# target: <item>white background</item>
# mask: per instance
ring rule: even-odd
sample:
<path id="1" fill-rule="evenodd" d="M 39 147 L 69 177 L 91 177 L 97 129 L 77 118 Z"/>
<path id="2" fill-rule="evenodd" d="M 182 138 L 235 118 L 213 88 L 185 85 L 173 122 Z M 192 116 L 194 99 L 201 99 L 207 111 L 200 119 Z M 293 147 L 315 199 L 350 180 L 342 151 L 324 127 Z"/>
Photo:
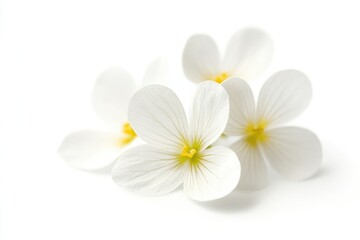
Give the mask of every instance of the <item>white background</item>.
<path id="1" fill-rule="evenodd" d="M 240 1 L 167 1 L 163 0 L 99 1 L 3 0 L 0 7 L 0 158 L 1 162 L 0 231 L 4 239 L 266 239 L 360 239 L 359 227 L 360 203 L 359 115 L 360 47 L 360 18 L 358 1 L 262 1 L 254 0 Z M 181 53 L 187 38 L 192 34 L 201 32 L 212 35 L 223 51 L 229 37 L 237 30 L 248 26 L 255 26 L 265 29 L 273 38 L 276 45 L 274 61 L 266 73 L 251 83 L 255 90 L 275 71 L 290 68 L 302 70 L 312 79 L 314 94 L 313 101 L 305 113 L 291 124 L 309 128 L 318 134 L 323 144 L 324 158 L 321 170 L 311 179 L 300 182 L 288 182 L 275 175 L 271 177 L 269 187 L 261 191 L 234 193 L 222 200 L 206 203 L 198 203 L 187 199 L 181 191 L 163 197 L 147 198 L 130 194 L 116 186 L 107 174 L 82 172 L 66 165 L 57 155 L 57 148 L 66 134 L 78 129 L 101 129 L 103 125 L 92 110 L 89 98 L 95 79 L 101 71 L 111 66 L 120 66 L 129 71 L 139 82 L 147 64 L 160 55 L 167 56 L 171 64 L 171 76 L 175 92 L 182 92 L 181 99 L 191 96 L 194 87 L 183 75 L 181 67 Z"/>

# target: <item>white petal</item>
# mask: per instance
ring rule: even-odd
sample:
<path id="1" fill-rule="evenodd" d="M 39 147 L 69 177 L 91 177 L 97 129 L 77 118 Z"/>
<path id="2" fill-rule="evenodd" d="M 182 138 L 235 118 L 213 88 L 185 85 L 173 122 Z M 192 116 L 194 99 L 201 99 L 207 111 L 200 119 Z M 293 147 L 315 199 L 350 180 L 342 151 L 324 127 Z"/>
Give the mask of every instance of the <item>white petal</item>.
<path id="1" fill-rule="evenodd" d="M 127 118 L 128 104 L 131 97 L 135 90 L 135 83 L 129 74 L 125 71 L 120 68 L 115 67 L 106 70 L 99 76 L 95 84 L 92 94 L 92 102 L 94 109 L 99 116 L 106 122 L 119 129 L 124 122 Z"/>
<path id="2" fill-rule="evenodd" d="M 265 187 L 267 184 L 267 171 L 265 162 L 259 148 L 248 145 L 243 139 L 241 139 L 230 147 L 237 155 L 240 162 L 242 170 L 238 188 L 244 190 L 258 190 Z"/>
<path id="3" fill-rule="evenodd" d="M 269 35 L 261 30 L 253 28 L 248 28 L 238 32 L 233 35 L 228 44 L 226 50 L 222 67 L 229 75 L 240 78 L 246 80 L 252 79 L 264 72 L 270 63 L 272 59 L 274 46 L 272 40 Z"/>
<path id="4" fill-rule="evenodd" d="M 255 118 L 255 102 L 253 94 L 248 84 L 243 80 L 236 78 L 231 78 L 227 80 L 222 84 L 226 90 L 229 96 L 230 102 L 230 111 L 229 120 L 226 128 L 224 134 L 229 135 L 238 136 L 242 134 L 244 130 L 249 123 L 250 122 L 254 122 Z"/>
<path id="5" fill-rule="evenodd" d="M 228 96 L 225 89 L 221 85 L 211 81 L 206 81 L 199 84 L 190 111 L 190 128 L 191 140 L 199 144 L 200 146 L 199 152 L 200 151 L 216 141 L 220 136 L 223 132 L 227 123 L 229 114 L 229 101 Z"/>
<path id="6" fill-rule="evenodd" d="M 206 80 L 209 80 L 220 74 L 219 65 L 220 60 L 219 51 L 216 44 L 212 38 L 206 35 L 193 35 L 187 42 L 183 54 L 183 69 L 185 74 L 187 78 L 196 83 Z"/>
<path id="7" fill-rule="evenodd" d="M 124 152 L 115 165 L 112 172 L 112 177 L 115 182 L 131 191 L 146 195 L 159 195 L 168 193 L 176 189 L 179 185 L 183 183 L 184 177 L 184 171 L 183 167 L 179 166 L 176 157 L 167 153 L 160 149 L 155 148 L 148 145 L 141 145 Z"/>
<path id="8" fill-rule="evenodd" d="M 310 102 L 312 94 L 311 84 L 307 76 L 300 72 L 295 70 L 285 70 L 274 74 L 264 85 L 261 90 L 259 97 L 257 113 L 259 118 L 262 118 L 274 126 L 291 120 L 301 114 Z"/>
<path id="9" fill-rule="evenodd" d="M 229 136 L 222 134 L 215 142 L 210 145 L 214 146 L 218 146 L 229 147 L 240 139 L 240 136 Z"/>
<path id="10" fill-rule="evenodd" d="M 136 92 L 132 98 L 129 105 L 129 121 L 138 136 L 149 144 L 171 151 L 178 151 L 183 148 L 185 140 L 187 139 L 188 126 L 186 116 L 183 107 L 175 93 L 173 91 L 166 87 L 158 85 L 151 85 L 143 88 Z"/>
<path id="11" fill-rule="evenodd" d="M 214 200 L 225 196 L 231 192 L 235 188 L 239 181 L 241 169 L 240 168 L 240 163 L 235 153 L 228 148 L 219 146 L 215 146 L 205 150 L 201 153 L 203 157 L 199 164 L 197 166 L 189 167 L 184 183 L 184 189 L 187 195 L 194 200 L 205 201 Z"/>
<path id="12" fill-rule="evenodd" d="M 119 157 L 123 149 L 119 144 L 120 136 L 109 133 L 87 130 L 82 130 L 84 131 L 79 131 L 69 134 L 63 141 L 60 146 L 58 151 L 61 158 L 74 167 L 81 169 L 87 170 L 91 170 L 100 169 L 108 166 L 115 161 L 117 157 Z"/>
<path id="13" fill-rule="evenodd" d="M 145 86 L 151 84 L 156 84 L 165 85 L 169 82 L 168 73 L 168 64 L 167 60 L 163 57 L 159 57 L 149 65 L 145 72 L 142 84 L 142 86 Z"/>
<path id="14" fill-rule="evenodd" d="M 268 131 L 269 138 L 268 142 L 264 144 L 263 149 L 265 156 L 276 171 L 285 177 L 291 180 L 299 180 L 304 179 L 314 174 L 319 169 L 321 162 L 322 154 L 320 141 L 315 134 L 308 130 L 296 127 L 284 127 L 282 128 L 276 128 Z"/>

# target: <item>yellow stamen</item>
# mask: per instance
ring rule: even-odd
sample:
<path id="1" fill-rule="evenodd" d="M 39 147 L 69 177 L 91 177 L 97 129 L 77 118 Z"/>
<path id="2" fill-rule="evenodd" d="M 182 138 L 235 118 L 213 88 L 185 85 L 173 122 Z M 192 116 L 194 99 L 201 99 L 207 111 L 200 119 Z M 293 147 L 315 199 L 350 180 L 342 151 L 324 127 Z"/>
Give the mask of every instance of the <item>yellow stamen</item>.
<path id="1" fill-rule="evenodd" d="M 194 158 L 193 157 L 196 153 L 197 152 L 196 149 L 192 148 L 191 150 L 189 146 L 185 145 L 182 150 L 181 156 L 190 158 Z"/>
<path id="2" fill-rule="evenodd" d="M 267 122 L 263 120 L 262 120 L 257 123 L 249 122 L 247 126 L 244 131 L 245 136 L 245 140 L 248 144 L 249 146 L 256 147 L 258 143 L 263 143 L 268 140 L 268 136 L 265 131 L 266 125 L 267 127 Z"/>
<path id="3" fill-rule="evenodd" d="M 123 127 L 122 131 L 124 136 L 120 139 L 119 144 L 121 146 L 127 145 L 128 144 L 132 142 L 136 137 L 137 136 L 135 132 L 131 126 L 127 121 L 123 126 Z"/>
<path id="4" fill-rule="evenodd" d="M 198 153 L 196 149 L 193 147 L 188 147 L 190 146 L 186 144 L 183 148 L 181 153 L 178 157 L 178 166 L 184 165 L 185 163 L 189 163 L 191 167 L 195 167 L 196 168 L 199 163 L 201 159 L 201 157 Z"/>
<path id="5" fill-rule="evenodd" d="M 219 83 L 220 84 L 225 80 L 228 78 L 229 78 L 229 74 L 227 72 L 223 72 L 217 76 L 214 78 L 213 78 L 215 82 Z"/>

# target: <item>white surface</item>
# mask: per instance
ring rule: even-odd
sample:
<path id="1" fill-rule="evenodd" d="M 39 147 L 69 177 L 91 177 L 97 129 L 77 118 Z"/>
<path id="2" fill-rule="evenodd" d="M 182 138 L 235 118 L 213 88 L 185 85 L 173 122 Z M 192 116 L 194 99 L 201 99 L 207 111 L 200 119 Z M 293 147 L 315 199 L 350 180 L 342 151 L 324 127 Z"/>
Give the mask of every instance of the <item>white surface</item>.
<path id="1" fill-rule="evenodd" d="M 357 1 L 195 1 L 93 1 L 5 0 L 1 2 L 0 37 L 0 92 L 1 230 L 4 239 L 266 239 L 359 239 L 358 223 L 360 195 L 359 152 L 359 71 L 360 39 Z M 309 107 L 292 125 L 309 128 L 318 134 L 323 144 L 324 156 L 321 171 L 309 180 L 300 182 L 288 182 L 273 174 L 270 186 L 263 191 L 236 193 L 218 202 L 199 203 L 188 200 L 181 191 L 163 197 L 147 198 L 134 195 L 116 187 L 108 175 L 82 172 L 71 168 L 57 157 L 57 149 L 64 136 L 75 129 L 102 127 L 101 122 L 91 109 L 90 95 L 97 76 L 106 68 L 118 65 L 133 74 L 134 79 L 142 79 L 145 67 L 160 54 L 166 55 L 170 61 L 174 89 L 185 102 L 194 88 L 181 71 L 181 53 L 187 39 L 191 34 L 201 32 L 212 35 L 222 50 L 228 39 L 236 30 L 249 26 L 258 26 L 270 33 L 275 41 L 275 58 L 269 70 L 260 78 L 250 83 L 256 93 L 264 80 L 276 71 L 289 68 L 302 70 L 313 83 L 313 98 Z"/>

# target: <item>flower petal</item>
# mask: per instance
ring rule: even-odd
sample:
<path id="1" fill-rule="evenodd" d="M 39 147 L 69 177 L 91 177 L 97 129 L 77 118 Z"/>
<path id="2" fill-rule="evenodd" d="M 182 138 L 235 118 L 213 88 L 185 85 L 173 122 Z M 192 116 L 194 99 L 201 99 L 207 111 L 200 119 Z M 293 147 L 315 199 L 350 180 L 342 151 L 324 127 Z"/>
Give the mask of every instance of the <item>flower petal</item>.
<path id="1" fill-rule="evenodd" d="M 116 163 L 112 171 L 112 177 L 115 182 L 133 192 L 137 192 L 144 195 L 159 195 L 168 193 L 176 189 L 179 185 L 183 183 L 185 173 L 183 167 L 178 165 L 178 160 L 173 156 L 160 149 L 152 147 L 149 145 L 141 145 L 125 151 Z"/>
<path id="2" fill-rule="evenodd" d="M 240 163 L 235 153 L 228 148 L 219 146 L 215 146 L 207 149 L 205 151 L 201 152 L 202 158 L 197 166 L 188 166 L 189 168 L 184 183 L 184 189 L 187 195 L 194 200 L 205 201 L 214 200 L 225 196 L 231 192 L 235 188 L 239 181 L 241 169 L 240 167 Z"/>
<path id="3" fill-rule="evenodd" d="M 190 129 L 191 139 L 195 145 L 200 145 L 199 151 L 207 147 L 218 139 L 223 132 L 228 120 L 229 112 L 229 99 L 225 89 L 221 85 L 211 81 L 206 81 L 198 85 L 194 100 L 190 110 Z"/>
<path id="4" fill-rule="evenodd" d="M 239 136 L 230 136 L 223 134 L 215 141 L 215 142 L 210 145 L 214 146 L 218 146 L 229 147 L 234 143 L 238 141 L 241 137 Z"/>
<path id="5" fill-rule="evenodd" d="M 255 120 L 255 102 L 253 94 L 248 84 L 243 80 L 236 78 L 230 78 L 222 84 L 226 90 L 229 96 L 230 104 L 230 111 L 229 120 L 226 128 L 224 133 L 227 135 L 238 136 L 242 134 L 247 125 Z"/>
<path id="6" fill-rule="evenodd" d="M 312 94 L 311 84 L 307 76 L 300 72 L 295 70 L 285 70 L 274 74 L 263 86 L 260 92 L 257 113 L 259 118 L 262 118 L 270 124 L 274 126 L 291 120 L 301 114 L 310 102 Z"/>
<path id="7" fill-rule="evenodd" d="M 165 85 L 169 82 L 168 75 L 168 64 L 167 60 L 163 57 L 159 57 L 149 65 L 145 72 L 142 84 L 142 86 L 145 86 L 151 84 L 156 84 Z"/>
<path id="8" fill-rule="evenodd" d="M 123 149 L 118 143 L 119 141 L 119 135 L 116 135 L 109 133 L 87 130 L 82 130 L 70 134 L 64 139 L 59 148 L 58 152 L 61 158 L 74 167 L 81 169 L 87 170 L 91 170 L 100 169 L 108 166 L 115 161 L 117 157 L 119 157 Z"/>
<path id="9" fill-rule="evenodd" d="M 244 190 L 258 190 L 264 188 L 267 184 L 267 171 L 265 162 L 259 148 L 248 145 L 243 138 L 232 145 L 230 147 L 237 155 L 240 162 L 242 170 L 238 188 Z"/>
<path id="10" fill-rule="evenodd" d="M 148 143 L 155 146 L 171 151 L 178 151 L 183 148 L 187 135 L 188 125 L 186 116 L 183 107 L 175 93 L 173 91 L 166 87 L 158 85 L 151 85 L 143 88 L 136 92 L 132 98 L 129 105 L 129 121 L 138 136 Z"/>
<path id="11" fill-rule="evenodd" d="M 114 67 L 104 71 L 98 78 L 95 84 L 92 94 L 92 103 L 95 111 L 105 122 L 110 124 L 120 130 L 121 125 L 126 121 L 127 117 L 128 104 L 131 97 L 135 90 L 135 83 L 129 74 L 125 71 L 120 68 Z"/>
<path id="12" fill-rule="evenodd" d="M 220 58 L 219 51 L 216 44 L 212 38 L 206 35 L 197 34 L 199 35 L 193 35 L 187 42 L 183 54 L 183 69 L 185 74 L 187 78 L 196 83 L 206 80 L 209 80 L 216 76 L 220 73 L 219 66 Z"/>
<path id="13" fill-rule="evenodd" d="M 272 60 L 274 48 L 272 40 L 268 34 L 259 29 L 252 28 L 249 28 L 239 31 L 233 35 L 228 44 L 226 50 L 223 62 L 222 68 L 231 76 L 237 77 L 246 80 L 252 79 L 264 72 Z"/>
<path id="14" fill-rule="evenodd" d="M 304 179 L 314 174 L 319 169 L 321 162 L 322 154 L 320 141 L 315 134 L 308 130 L 296 127 L 283 127 L 281 128 L 276 128 L 268 131 L 269 140 L 264 144 L 262 149 L 264 152 L 265 156 L 276 171 L 285 177 L 291 180 L 299 180 Z"/>

